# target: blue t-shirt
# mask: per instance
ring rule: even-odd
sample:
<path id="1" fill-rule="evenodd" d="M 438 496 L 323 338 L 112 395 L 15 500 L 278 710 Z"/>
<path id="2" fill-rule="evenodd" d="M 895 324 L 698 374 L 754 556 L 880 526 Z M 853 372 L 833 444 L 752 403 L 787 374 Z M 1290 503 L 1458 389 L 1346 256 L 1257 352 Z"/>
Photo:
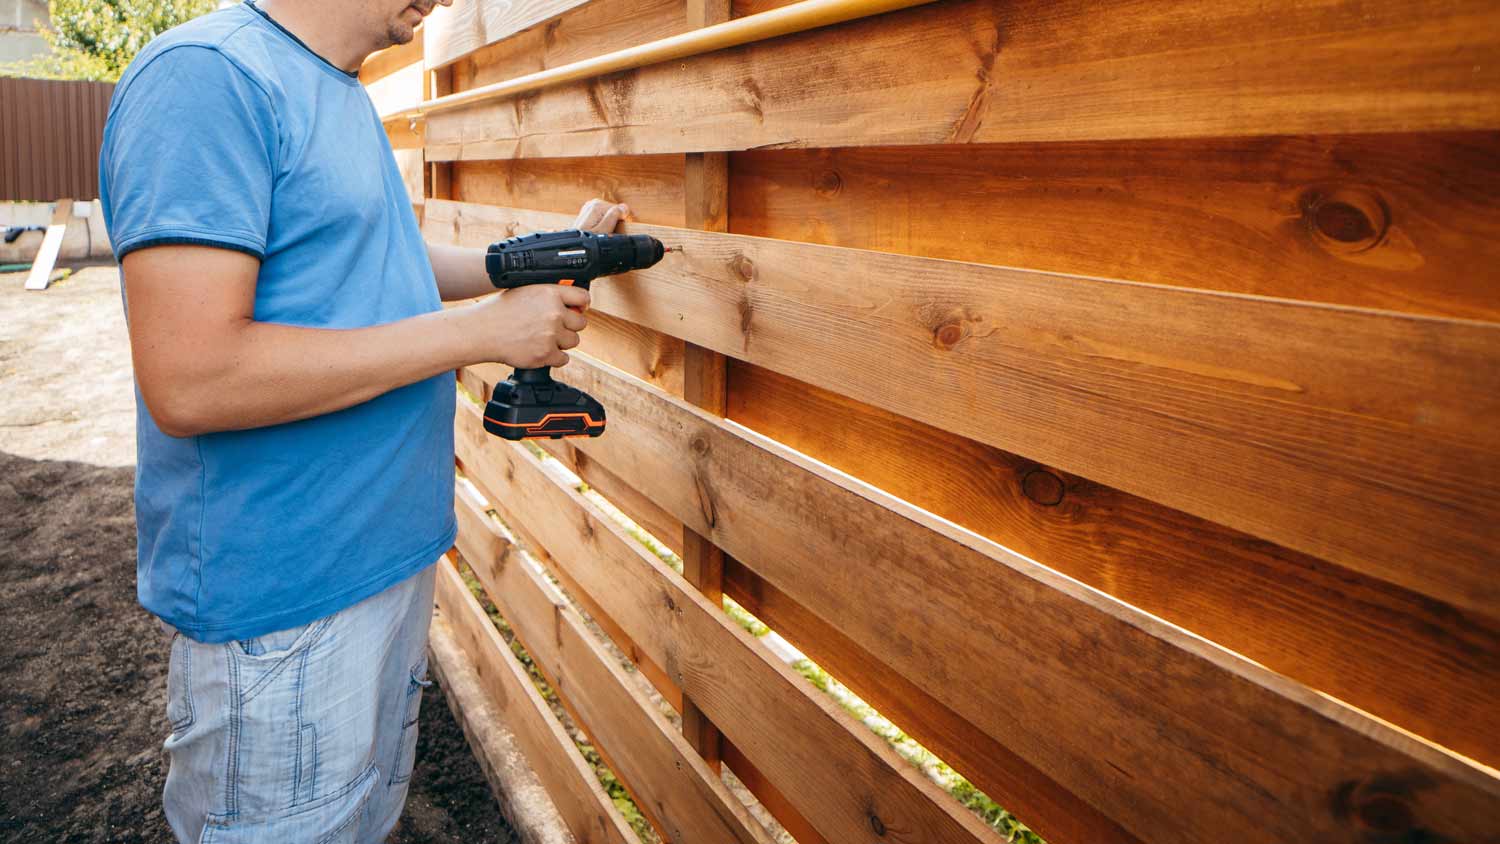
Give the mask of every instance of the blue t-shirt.
<path id="1" fill-rule="evenodd" d="M 99 187 L 116 257 L 152 245 L 190 243 L 238 250 L 261 258 L 254 305 L 255 320 L 328 329 L 372 326 L 438 310 L 439 294 L 408 197 L 378 116 L 357 78 L 328 63 L 257 9 L 243 4 L 199 18 L 161 35 L 139 54 L 117 86 L 104 133 Z M 138 595 L 146 608 L 197 641 L 226 642 L 301 625 L 359 602 L 431 565 L 455 538 L 453 451 L 454 377 L 444 373 L 344 410 L 292 423 L 185 438 L 168 437 L 155 424 L 137 392 Z"/>

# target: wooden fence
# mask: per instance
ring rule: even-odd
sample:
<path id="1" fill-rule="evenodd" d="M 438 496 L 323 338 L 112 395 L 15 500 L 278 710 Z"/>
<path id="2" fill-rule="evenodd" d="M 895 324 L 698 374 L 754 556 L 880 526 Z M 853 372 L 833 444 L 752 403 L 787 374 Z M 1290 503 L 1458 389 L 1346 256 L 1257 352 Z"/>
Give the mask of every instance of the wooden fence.
<path id="1" fill-rule="evenodd" d="M 64 197 L 86 200 L 98 197 L 98 160 L 113 83 L 69 80 L 61 81 L 0 77 L 0 200 L 49 201 Z"/>
<path id="2" fill-rule="evenodd" d="M 418 45 L 375 56 L 365 67 L 430 240 L 480 246 L 519 232 L 567 227 L 581 202 L 597 194 L 632 206 L 631 230 L 687 247 L 652 269 L 598 282 L 582 352 L 559 376 L 595 395 L 610 411 L 606 436 L 544 444 L 549 456 L 487 436 L 467 394 L 456 417 L 460 557 L 543 676 L 664 841 L 772 841 L 719 772 L 727 767 L 798 842 L 997 841 L 1003 838 L 724 611 L 727 595 L 1049 842 L 1500 842 L 1500 269 L 1500 5 L 1490 2 L 943 0 L 866 16 L 837 0 L 785 5 L 773 0 L 460 0 L 433 12 Z M 475 675 L 577 842 L 634 841 L 633 833 L 456 567 L 442 566 L 434 637 L 441 673 Z M 758 13 L 852 18 L 637 67 L 626 61 L 567 66 Z M 505 368 L 479 365 L 460 373 L 465 392 L 482 401 Z M 616 517 L 615 507 L 680 557 L 681 572 Z"/>

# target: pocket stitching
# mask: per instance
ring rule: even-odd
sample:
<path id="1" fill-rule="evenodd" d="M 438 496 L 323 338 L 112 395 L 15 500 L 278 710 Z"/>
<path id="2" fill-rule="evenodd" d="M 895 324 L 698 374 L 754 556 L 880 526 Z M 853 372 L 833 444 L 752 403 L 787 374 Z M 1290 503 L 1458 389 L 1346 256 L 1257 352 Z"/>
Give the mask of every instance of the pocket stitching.
<path id="1" fill-rule="evenodd" d="M 378 766 L 372 763 L 358 777 L 342 788 L 313 802 L 294 807 L 282 812 L 246 817 L 233 813 L 208 813 L 201 844 L 210 844 L 213 831 L 228 831 L 235 824 L 266 824 L 290 820 L 302 815 L 317 811 L 333 804 L 364 787 L 367 780 L 374 780 L 378 771 Z M 337 829 L 325 834 L 319 841 L 326 841 L 328 836 L 346 828 L 351 819 L 358 819 L 362 813 L 362 808 L 374 791 L 372 786 L 350 813 L 350 818 L 341 823 Z"/>
<path id="2" fill-rule="evenodd" d="M 292 658 L 314 646 L 334 620 L 330 616 L 320 621 L 317 626 L 309 631 L 305 642 L 295 642 L 291 648 L 276 657 L 276 661 L 257 682 L 242 694 L 242 702 L 249 703 L 265 687 L 281 673 Z M 237 642 L 231 642 L 228 647 L 232 660 L 254 661 L 263 658 L 243 653 Z"/>
<path id="3" fill-rule="evenodd" d="M 195 710 L 192 693 L 192 651 L 190 645 L 180 632 L 174 633 L 173 646 L 177 645 L 178 639 L 182 640 L 179 678 L 181 689 L 181 699 L 186 710 L 182 717 L 175 719 L 169 719 L 169 729 L 173 736 L 179 735 L 195 722 Z M 169 689 L 169 709 L 172 689 Z"/>

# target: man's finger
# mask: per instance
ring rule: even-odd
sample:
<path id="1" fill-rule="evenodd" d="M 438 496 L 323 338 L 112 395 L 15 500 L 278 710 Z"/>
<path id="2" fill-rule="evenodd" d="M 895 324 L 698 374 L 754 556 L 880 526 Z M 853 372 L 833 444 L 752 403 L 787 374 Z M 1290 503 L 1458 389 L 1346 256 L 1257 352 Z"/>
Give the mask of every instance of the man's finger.
<path id="1" fill-rule="evenodd" d="M 582 208 L 577 220 L 577 227 L 581 229 L 592 230 L 598 223 L 603 216 L 607 208 L 607 204 L 604 200 L 595 198 L 588 201 Z"/>
<path id="2" fill-rule="evenodd" d="M 624 215 L 624 205 L 613 205 L 606 210 L 602 216 L 595 230 L 601 233 L 609 233 L 613 231 L 618 223 Z"/>
<path id="3" fill-rule="evenodd" d="M 573 331 L 582 331 L 587 327 L 588 319 L 582 312 L 569 310 L 563 315 L 562 324 L 566 329 Z"/>
<path id="4" fill-rule="evenodd" d="M 558 332 L 558 347 L 563 350 L 570 349 L 577 347 L 581 341 L 580 335 L 576 331 L 565 330 Z"/>
<path id="5" fill-rule="evenodd" d="M 569 286 L 558 287 L 560 303 L 571 308 L 587 308 L 591 302 L 591 296 L 588 290 L 582 288 Z"/>
<path id="6" fill-rule="evenodd" d="M 569 355 L 559 349 L 545 361 L 543 365 L 554 368 L 566 366 L 571 360 Z"/>

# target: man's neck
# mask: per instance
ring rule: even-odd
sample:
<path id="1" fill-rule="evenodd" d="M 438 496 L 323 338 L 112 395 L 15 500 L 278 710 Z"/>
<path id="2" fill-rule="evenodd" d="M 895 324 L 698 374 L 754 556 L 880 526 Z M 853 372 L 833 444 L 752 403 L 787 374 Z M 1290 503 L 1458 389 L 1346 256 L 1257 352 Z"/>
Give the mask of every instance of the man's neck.
<path id="1" fill-rule="evenodd" d="M 349 8 L 346 4 L 331 2 L 306 3 L 295 0 L 257 0 L 256 5 L 279 24 L 298 38 L 312 51 L 334 65 L 349 72 L 357 72 L 365 58 L 373 51 L 368 38 L 362 31 L 359 21 L 344 20 L 339 13 Z"/>

